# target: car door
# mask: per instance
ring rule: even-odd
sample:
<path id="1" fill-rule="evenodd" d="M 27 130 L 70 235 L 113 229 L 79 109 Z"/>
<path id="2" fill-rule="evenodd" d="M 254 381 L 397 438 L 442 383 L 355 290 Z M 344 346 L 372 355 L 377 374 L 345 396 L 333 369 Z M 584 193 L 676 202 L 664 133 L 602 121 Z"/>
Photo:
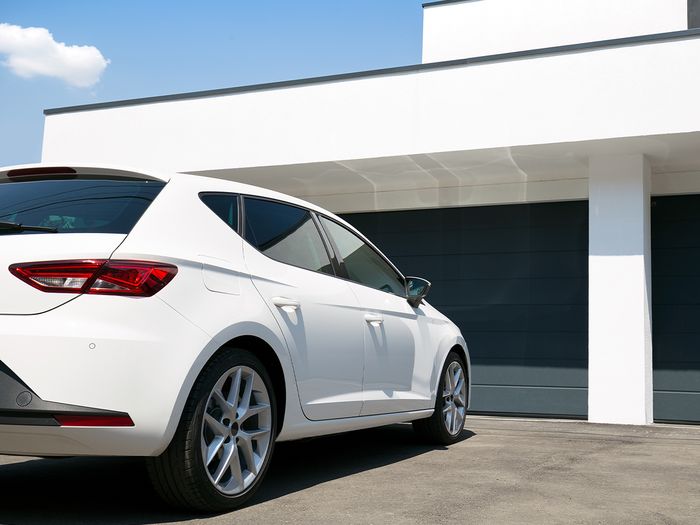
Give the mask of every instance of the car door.
<path id="1" fill-rule="evenodd" d="M 426 351 L 425 346 L 430 339 L 428 322 L 421 308 L 412 308 L 405 297 L 404 278 L 382 255 L 360 237 L 342 224 L 321 215 L 320 220 L 338 256 L 340 270 L 347 279 L 362 308 L 364 316 L 365 371 L 363 386 L 363 401 L 362 415 L 367 415 L 406 411 L 430 408 L 430 377 L 433 353 Z"/>
<path id="2" fill-rule="evenodd" d="M 363 321 L 358 302 L 347 282 L 335 277 L 333 255 L 325 247 L 316 218 L 306 209 L 281 202 L 251 197 L 243 197 L 245 239 L 244 254 L 247 268 L 257 289 L 270 308 L 283 333 L 290 351 L 303 412 L 309 419 L 316 420 L 358 416 L 362 406 L 362 385 L 364 358 Z"/>

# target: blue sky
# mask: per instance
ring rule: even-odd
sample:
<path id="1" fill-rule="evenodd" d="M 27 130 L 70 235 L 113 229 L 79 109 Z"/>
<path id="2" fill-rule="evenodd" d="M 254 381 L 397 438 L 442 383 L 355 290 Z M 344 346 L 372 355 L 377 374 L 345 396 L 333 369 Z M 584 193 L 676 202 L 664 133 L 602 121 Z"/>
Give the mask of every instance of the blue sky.
<path id="1" fill-rule="evenodd" d="M 44 76 L 22 78 L 5 65 L 0 65 L 0 165 L 40 161 L 43 127 L 43 109 L 47 108 L 292 79 L 418 63 L 421 57 L 422 19 L 421 0 L 244 0 L 192 1 L 170 0 L 0 0 L 0 23 L 24 27 L 43 27 L 52 33 L 54 40 L 68 45 L 95 46 L 109 62 L 99 81 L 91 87 L 76 87 L 59 78 Z M 0 62 L 5 63 L 9 56 L 0 49 Z"/>

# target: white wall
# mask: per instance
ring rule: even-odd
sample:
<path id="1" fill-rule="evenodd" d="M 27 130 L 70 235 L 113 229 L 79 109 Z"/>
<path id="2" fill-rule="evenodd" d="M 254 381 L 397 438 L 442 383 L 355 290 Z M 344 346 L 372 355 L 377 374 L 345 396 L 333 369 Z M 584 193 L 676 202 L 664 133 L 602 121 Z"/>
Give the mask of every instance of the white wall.
<path id="1" fill-rule="evenodd" d="M 468 0 L 458 3 L 428 6 L 424 10 L 423 49 L 423 62 L 433 62 L 578 43 L 589 42 L 623 37 L 667 32 L 687 29 L 687 0 Z"/>
<path id="2" fill-rule="evenodd" d="M 653 421 L 651 306 L 650 178 L 650 167 L 647 159 L 640 155 L 590 158 L 589 200 L 589 421 L 602 423 L 647 424 Z"/>
<path id="3" fill-rule="evenodd" d="M 700 130 L 700 105 L 696 103 L 700 84 L 700 38 L 681 40 L 408 73 L 386 75 L 205 98 L 51 115 L 46 118 L 42 159 L 47 162 L 126 163 L 143 167 L 188 171 L 356 159 L 491 148 L 685 132 Z"/>

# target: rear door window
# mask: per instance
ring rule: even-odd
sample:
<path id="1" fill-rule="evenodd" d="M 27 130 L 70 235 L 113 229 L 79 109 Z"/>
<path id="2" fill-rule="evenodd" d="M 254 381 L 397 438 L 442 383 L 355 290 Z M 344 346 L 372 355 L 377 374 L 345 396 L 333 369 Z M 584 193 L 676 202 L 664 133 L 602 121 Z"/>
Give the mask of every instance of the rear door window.
<path id="1" fill-rule="evenodd" d="M 298 207 L 272 201 L 246 197 L 244 201 L 245 205 L 245 239 L 268 257 L 284 263 L 321 273 L 334 274 L 330 259 L 315 223 L 309 211 Z"/>
<path id="2" fill-rule="evenodd" d="M 109 233 L 128 234 L 139 219 L 164 186 L 165 182 L 148 180 L 80 179 L 43 180 L 3 182 L 0 186 L 0 222 L 55 228 L 58 233 Z M 0 229 L 0 233 L 15 233 L 30 234 L 33 232 L 16 232 L 12 230 Z"/>

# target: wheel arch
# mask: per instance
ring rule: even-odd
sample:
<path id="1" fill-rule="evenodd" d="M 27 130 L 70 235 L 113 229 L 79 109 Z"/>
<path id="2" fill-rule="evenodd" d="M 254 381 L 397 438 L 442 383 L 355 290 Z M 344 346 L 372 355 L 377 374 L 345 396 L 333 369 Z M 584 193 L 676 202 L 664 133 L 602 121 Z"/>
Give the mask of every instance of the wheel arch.
<path id="1" fill-rule="evenodd" d="M 446 359 L 450 352 L 454 351 L 462 358 L 464 363 L 466 367 L 467 391 L 467 408 L 469 407 L 471 399 L 471 388 L 472 384 L 471 369 L 471 365 L 469 355 L 466 349 L 466 345 L 462 346 L 461 344 L 454 344 L 444 358 Z M 443 362 L 444 365 L 444 359 Z"/>
<path id="2" fill-rule="evenodd" d="M 432 402 L 435 402 L 441 373 L 448 356 L 451 351 L 457 352 L 463 360 L 466 366 L 466 372 L 468 384 L 467 395 L 467 408 L 471 401 L 472 373 L 470 356 L 466 343 L 461 335 L 445 338 L 441 343 L 437 352 L 431 380 L 432 390 Z"/>
<path id="3" fill-rule="evenodd" d="M 287 391 L 284 372 L 281 362 L 277 354 L 272 347 L 263 339 L 259 337 L 251 335 L 243 335 L 234 338 L 225 343 L 209 358 L 208 362 L 223 351 L 230 348 L 237 348 L 251 351 L 263 364 L 271 379 L 275 397 L 277 402 L 277 418 L 278 420 L 277 431 L 278 436 L 283 426 L 286 409 Z"/>
<path id="4" fill-rule="evenodd" d="M 284 340 L 268 327 L 260 324 L 248 322 L 230 326 L 218 333 L 200 352 L 189 368 L 169 417 L 169 422 L 165 428 L 160 446 L 150 455 L 159 455 L 168 447 L 180 423 L 185 404 L 202 372 L 211 360 L 225 350 L 232 347 L 248 349 L 264 362 L 272 380 L 278 407 L 278 418 L 277 433 L 283 432 L 286 420 L 297 418 L 295 400 L 299 403 L 293 366 Z"/>

